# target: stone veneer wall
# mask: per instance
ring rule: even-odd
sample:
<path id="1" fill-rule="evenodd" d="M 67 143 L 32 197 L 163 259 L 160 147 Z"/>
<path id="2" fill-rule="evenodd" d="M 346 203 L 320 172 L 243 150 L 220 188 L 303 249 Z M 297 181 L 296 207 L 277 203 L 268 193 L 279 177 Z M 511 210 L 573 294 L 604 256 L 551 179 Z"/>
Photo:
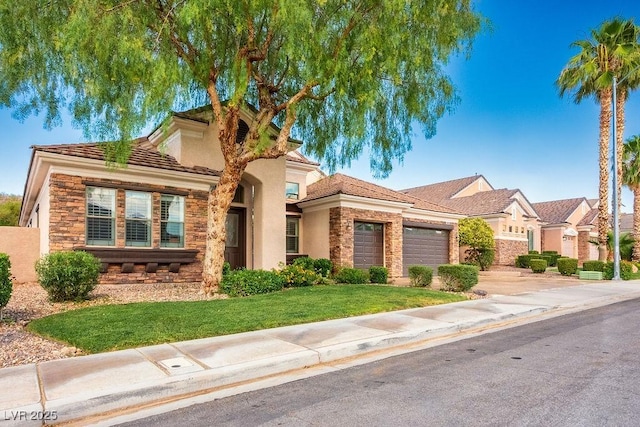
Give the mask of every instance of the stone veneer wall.
<path id="1" fill-rule="evenodd" d="M 403 277 L 403 219 L 401 214 L 397 214 L 360 209 L 339 207 L 329 209 L 330 233 L 330 258 L 335 267 L 353 267 L 354 243 L 354 222 L 359 221 L 384 223 L 384 249 L 385 265 L 389 270 L 389 274 L 391 278 Z M 456 223 L 450 232 L 449 243 L 449 263 L 458 263 L 459 252 L 458 241 L 458 228 Z M 444 222 L 439 222 L 411 219 L 411 222 L 430 224 L 447 224 Z"/>
<path id="2" fill-rule="evenodd" d="M 178 273 L 168 272 L 168 266 L 159 266 L 157 271 L 152 273 L 145 271 L 145 265 L 135 265 L 132 273 L 122 273 L 120 265 L 110 265 L 105 273 L 101 274 L 100 283 L 117 284 L 129 283 L 190 282 L 199 282 L 202 278 L 202 262 L 204 254 L 206 236 L 207 202 L 208 193 L 155 185 L 144 185 L 146 191 L 152 192 L 152 248 L 160 248 L 160 197 L 163 191 L 183 191 L 189 193 L 185 197 L 185 249 L 195 249 L 199 250 L 194 263 L 182 265 Z M 50 252 L 65 250 L 85 246 L 85 238 L 86 186 L 83 182 L 83 177 L 60 174 L 52 174 L 50 178 Z M 125 189 L 117 189 L 116 204 L 116 248 L 125 248 Z M 128 183 L 112 180 L 90 180 L 98 186 L 102 183 L 107 187 L 116 188 L 120 185 L 134 185 L 141 187 L 139 183 Z"/>
<path id="3" fill-rule="evenodd" d="M 578 261 L 580 265 L 585 261 L 590 260 L 590 247 L 591 243 L 589 243 L 590 235 L 589 231 L 578 231 Z"/>
<path id="4" fill-rule="evenodd" d="M 516 257 L 528 253 L 528 241 L 524 241 L 500 239 L 496 239 L 496 241 L 494 265 L 514 265 Z"/>
<path id="5" fill-rule="evenodd" d="M 329 209 L 330 235 L 329 243 L 330 247 L 330 258 L 335 267 L 353 267 L 354 243 L 354 221 L 374 222 L 384 224 L 384 247 L 385 267 L 389 268 L 389 277 L 402 277 L 402 214 L 397 214 L 360 209 L 339 207 Z"/>

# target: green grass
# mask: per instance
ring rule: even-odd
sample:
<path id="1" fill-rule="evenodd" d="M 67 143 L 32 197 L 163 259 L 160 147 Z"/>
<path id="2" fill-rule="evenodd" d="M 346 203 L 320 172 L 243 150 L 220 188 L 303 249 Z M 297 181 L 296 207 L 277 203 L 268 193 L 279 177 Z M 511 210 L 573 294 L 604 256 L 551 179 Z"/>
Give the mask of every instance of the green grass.
<path id="1" fill-rule="evenodd" d="M 63 312 L 32 321 L 28 326 L 29 330 L 46 337 L 72 345 L 88 353 L 95 353 L 149 345 L 223 335 L 289 325 L 454 302 L 465 300 L 463 296 L 418 288 L 407 288 L 367 285 L 344 285 L 340 286 L 317 286 L 292 289 L 270 294 L 220 300 L 188 302 L 167 302 L 96 306 Z"/>

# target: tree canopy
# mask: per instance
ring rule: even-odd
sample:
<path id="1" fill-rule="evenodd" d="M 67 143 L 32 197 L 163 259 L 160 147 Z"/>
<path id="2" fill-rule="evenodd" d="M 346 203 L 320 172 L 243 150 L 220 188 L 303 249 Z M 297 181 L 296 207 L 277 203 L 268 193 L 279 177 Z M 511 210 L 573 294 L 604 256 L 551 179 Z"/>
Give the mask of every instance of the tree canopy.
<path id="1" fill-rule="evenodd" d="M 459 221 L 459 245 L 468 246 L 475 249 L 490 249 L 495 247 L 494 232 L 490 225 L 483 218 L 464 218 Z"/>
<path id="2" fill-rule="evenodd" d="M 393 160 L 400 160 L 411 147 L 411 123 L 420 122 L 427 137 L 434 135 L 436 120 L 456 104 L 455 90 L 443 67 L 453 53 L 466 52 L 483 23 L 483 19 L 471 9 L 470 0 L 445 0 L 418 2 L 399 0 L 328 0 L 300 2 L 277 0 L 58 0 L 45 2 L 3 2 L 0 8 L 0 104 L 13 108 L 18 119 L 33 113 L 45 113 L 47 126 L 59 125 L 61 110 L 68 109 L 76 125 L 82 128 L 88 137 L 104 140 L 128 141 L 150 124 L 161 122 L 169 111 L 191 108 L 211 103 L 220 120 L 225 113 L 215 105 L 223 99 L 228 105 L 249 104 L 258 109 L 258 119 L 250 131 L 261 135 L 251 149 L 261 154 L 269 149 L 265 131 L 270 120 L 305 140 L 307 152 L 324 161 L 329 168 L 348 164 L 365 150 L 370 152 L 372 170 L 383 176 L 391 170 Z M 114 160 L 127 159 L 128 143 L 107 147 Z"/>

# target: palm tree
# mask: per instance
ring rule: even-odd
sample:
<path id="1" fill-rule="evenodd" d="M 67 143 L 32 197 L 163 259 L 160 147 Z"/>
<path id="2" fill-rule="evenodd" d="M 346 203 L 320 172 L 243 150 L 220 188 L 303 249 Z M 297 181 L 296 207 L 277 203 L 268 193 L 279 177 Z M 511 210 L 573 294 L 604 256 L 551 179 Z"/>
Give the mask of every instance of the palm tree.
<path id="1" fill-rule="evenodd" d="M 635 240 L 633 248 L 632 257 L 633 261 L 640 261 L 640 135 L 636 135 L 627 139 L 622 152 L 623 167 L 622 180 L 627 187 L 633 192 L 633 230 L 632 234 Z"/>
<path id="2" fill-rule="evenodd" d="M 595 97 L 600 105 L 599 130 L 599 198 L 598 225 L 599 259 L 603 261 L 607 259 L 606 248 L 608 226 L 608 184 L 609 176 L 608 165 L 612 112 L 612 88 L 614 76 L 618 78 L 627 76 L 617 88 L 618 101 L 616 107 L 619 113 L 616 128 L 618 135 L 622 135 L 624 130 L 624 105 L 629 89 L 636 87 L 640 78 L 635 67 L 639 63 L 640 49 L 638 41 L 639 29 L 631 20 L 624 21 L 617 18 L 602 23 L 599 29 L 591 31 L 592 39 L 575 41 L 571 46 L 580 48 L 579 53 L 571 58 L 556 82 L 562 97 L 567 91 L 572 91 L 574 100 L 577 104 L 587 97 Z M 620 136 L 615 145 L 622 151 L 622 140 Z M 615 166 L 621 175 L 621 161 Z"/>

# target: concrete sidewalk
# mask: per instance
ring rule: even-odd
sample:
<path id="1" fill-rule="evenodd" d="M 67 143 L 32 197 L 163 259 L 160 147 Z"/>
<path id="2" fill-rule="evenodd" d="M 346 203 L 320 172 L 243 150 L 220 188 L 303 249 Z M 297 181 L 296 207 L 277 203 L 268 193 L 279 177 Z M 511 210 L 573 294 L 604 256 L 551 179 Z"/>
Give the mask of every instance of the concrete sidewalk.
<path id="1" fill-rule="evenodd" d="M 340 365 L 350 358 L 383 358 L 401 351 L 410 351 L 435 339 L 444 340 L 508 326 L 640 297 L 640 281 L 583 283 L 572 281 L 545 290 L 507 295 L 496 295 L 485 299 L 300 325 L 92 355 L 0 369 L 0 425 L 42 425 L 44 417 L 48 424 L 62 423 L 147 405 L 152 405 L 198 395 L 271 376 L 280 375 L 311 367 Z M 481 280 L 480 289 L 488 288 L 489 281 L 483 286 Z"/>

